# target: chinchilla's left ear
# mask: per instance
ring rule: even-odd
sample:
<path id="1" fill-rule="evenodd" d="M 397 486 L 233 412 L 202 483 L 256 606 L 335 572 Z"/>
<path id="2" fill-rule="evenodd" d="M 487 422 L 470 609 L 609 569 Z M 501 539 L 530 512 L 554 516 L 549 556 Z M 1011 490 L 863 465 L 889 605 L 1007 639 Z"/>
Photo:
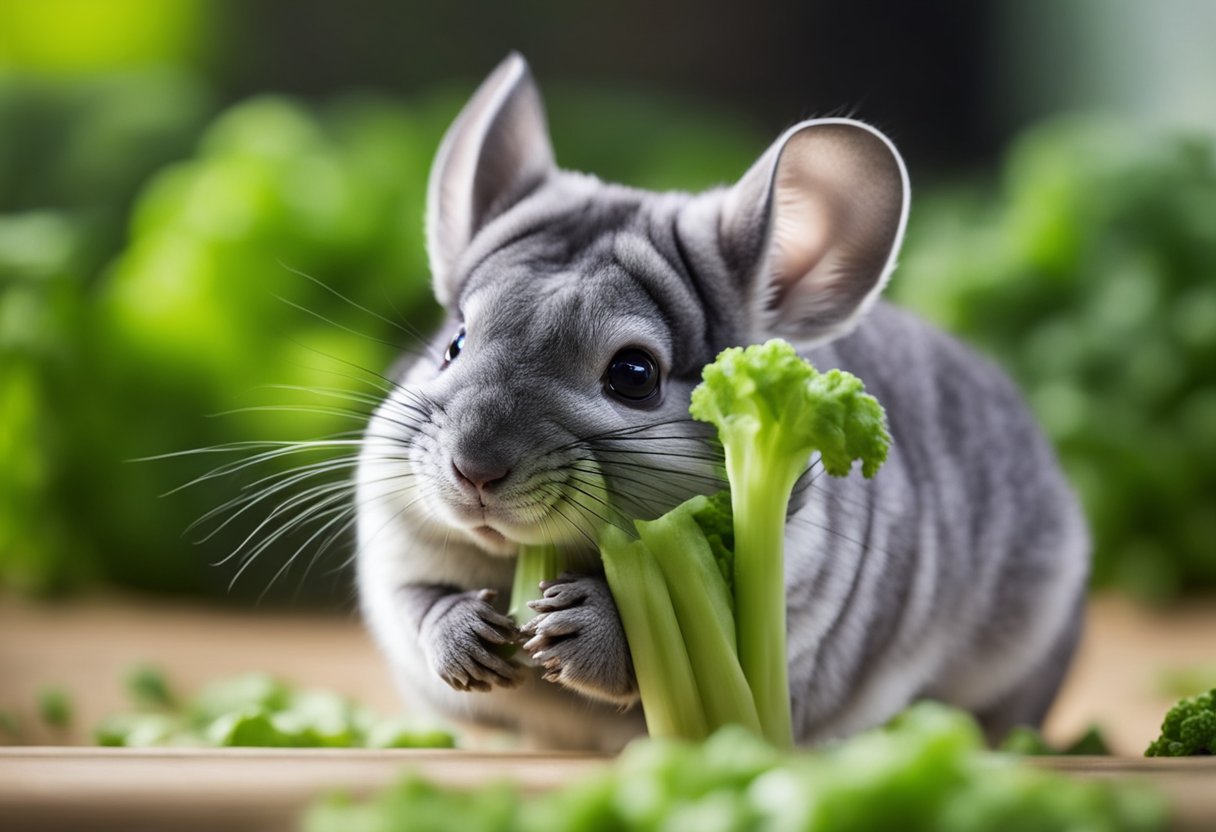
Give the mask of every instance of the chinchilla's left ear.
<path id="1" fill-rule="evenodd" d="M 524 58 L 513 52 L 491 73 L 474 94 L 445 135 L 433 163 L 428 184 L 426 219 L 427 247 L 436 298 L 446 306 L 457 296 L 456 262 L 478 230 L 530 192 L 555 168 L 542 100 Z"/>
<path id="2" fill-rule="evenodd" d="M 754 336 L 776 334 L 803 341 L 824 341 L 845 333 L 880 293 L 892 271 L 905 228 L 909 196 L 908 177 L 902 160 L 890 141 L 874 128 L 846 118 L 806 121 L 788 130 L 726 195 L 720 226 L 721 240 L 747 284 Z"/>

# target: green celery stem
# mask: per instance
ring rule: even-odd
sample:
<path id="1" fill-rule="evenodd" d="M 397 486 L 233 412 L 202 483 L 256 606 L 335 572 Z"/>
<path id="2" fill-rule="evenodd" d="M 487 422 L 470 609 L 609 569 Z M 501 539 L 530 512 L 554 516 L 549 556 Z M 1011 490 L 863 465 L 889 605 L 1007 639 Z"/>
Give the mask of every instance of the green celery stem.
<path id="1" fill-rule="evenodd" d="M 701 740 L 708 736 L 709 726 L 671 598 L 656 558 L 641 541 L 630 541 L 622 531 L 611 527 L 601 536 L 601 552 L 607 580 L 617 606 L 632 656 L 648 733 L 653 738 Z"/>
<path id="2" fill-rule="evenodd" d="M 764 737 L 780 747 L 791 747 L 793 742 L 788 673 L 784 563 L 784 533 L 790 493 L 797 476 L 747 465 L 748 459 L 737 453 L 728 462 L 731 484 L 735 539 L 735 561 L 734 584 L 739 660 L 754 697 Z M 779 455 L 760 452 L 757 457 L 787 461 Z"/>
<path id="3" fill-rule="evenodd" d="M 552 580 L 566 569 L 566 560 L 554 544 L 530 545 L 521 545 L 517 560 L 508 614 L 521 626 L 535 617 L 535 613 L 527 606 L 529 601 L 538 600 L 542 595 L 539 585 L 542 581 Z"/>

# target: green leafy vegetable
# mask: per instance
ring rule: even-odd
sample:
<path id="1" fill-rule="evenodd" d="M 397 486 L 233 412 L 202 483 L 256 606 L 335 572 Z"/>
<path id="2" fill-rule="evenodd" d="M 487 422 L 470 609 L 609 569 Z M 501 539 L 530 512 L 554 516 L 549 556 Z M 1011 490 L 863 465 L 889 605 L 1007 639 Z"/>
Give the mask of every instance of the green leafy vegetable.
<path id="1" fill-rule="evenodd" d="M 739 727 L 720 730 L 704 742 L 645 740 L 636 742 L 602 772 L 549 793 L 530 797 L 499 783 L 470 791 L 442 789 L 414 777 L 366 804 L 335 797 L 314 807 L 303 824 L 306 832 L 429 830 L 460 829 L 501 832 L 600 832 L 733 830 L 825 832 L 870 832 L 879 828 L 960 832 L 988 829 L 1033 832 L 1151 832 L 1166 828 L 1165 806 L 1156 796 L 1132 786 L 1080 780 L 1019 764 L 1016 758 L 986 754 L 978 727 L 968 715 L 924 702 L 910 709 L 886 727 L 859 735 L 839 745 L 814 753 L 781 751 Z"/>
<path id="2" fill-rule="evenodd" d="M 38 696 L 38 708 L 40 716 L 46 724 L 55 728 L 65 728 L 71 723 L 73 715 L 73 705 L 66 691 L 57 687 L 50 687 L 42 690 Z"/>
<path id="3" fill-rule="evenodd" d="M 4 734 L 8 739 L 15 739 L 19 737 L 21 733 L 21 728 L 19 719 L 13 712 L 5 710 L 0 710 L 0 734 Z"/>
<path id="4" fill-rule="evenodd" d="M 1100 728 L 1092 726 L 1074 741 L 1062 747 L 1058 747 L 1048 743 L 1037 729 L 1027 726 L 1018 726 L 1011 730 L 1002 740 L 999 746 L 1001 751 L 1029 756 L 1045 756 L 1110 755 L 1110 750 Z"/>
<path id="5" fill-rule="evenodd" d="M 791 491 L 816 451 L 827 473 L 844 477 L 858 459 L 864 476 L 873 476 L 886 456 L 890 441 L 882 408 L 855 376 L 835 369 L 821 374 L 785 341 L 773 340 L 762 345 L 727 349 L 703 370 L 703 382 L 693 391 L 689 414 L 716 426 L 724 449 L 732 503 L 735 550 L 733 587 L 739 659 L 754 697 L 764 734 L 772 742 L 788 744 L 792 741 L 788 691 L 783 551 L 785 524 Z"/>
<path id="6" fill-rule="evenodd" d="M 140 685 L 128 684 L 128 690 L 138 708 L 156 707 L 157 711 L 113 715 L 100 722 L 95 731 L 96 743 L 106 746 L 169 746 L 302 747 L 449 748 L 455 745 L 451 732 L 417 719 L 382 719 L 345 697 L 323 690 L 297 690 L 266 674 L 252 673 L 210 683 L 190 701 L 182 702 L 173 697 L 160 696 L 170 689 L 164 677 L 145 669 L 128 680 L 142 680 Z"/>
<path id="7" fill-rule="evenodd" d="M 131 669 L 125 679 L 126 689 L 131 699 L 138 706 L 149 708 L 173 708 L 176 699 L 169 687 L 165 674 L 160 668 L 149 665 L 140 665 Z"/>
<path id="8" fill-rule="evenodd" d="M 1144 755 L 1151 757 L 1179 757 L 1216 754 L 1216 688 L 1197 696 L 1181 700 L 1168 711 L 1163 722 L 1160 736 L 1149 745 Z"/>

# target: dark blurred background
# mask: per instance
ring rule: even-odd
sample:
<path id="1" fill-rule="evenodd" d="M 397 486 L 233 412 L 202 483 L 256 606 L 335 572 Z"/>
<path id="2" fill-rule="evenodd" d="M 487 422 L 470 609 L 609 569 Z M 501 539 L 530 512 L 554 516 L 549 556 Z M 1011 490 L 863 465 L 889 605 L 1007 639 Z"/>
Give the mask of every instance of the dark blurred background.
<path id="1" fill-rule="evenodd" d="M 912 227 L 890 294 L 983 348 L 1017 376 L 1084 498 L 1098 539 L 1094 580 L 1157 602 L 1216 586 L 1216 99 L 1216 5 L 1198 0 L 1146 4 L 1122 0 L 903 3 L 683 2 L 661 4 L 301 2 L 262 0 L 8 0 L 0 4 L 0 586 L 49 594 L 102 583 L 247 601 L 348 601 L 349 507 L 341 489 L 350 464 L 334 446 L 304 453 L 269 444 L 356 432 L 402 334 L 383 319 L 423 329 L 434 321 L 420 231 L 426 171 L 443 130 L 476 84 L 511 48 L 525 53 L 546 94 L 559 162 L 638 186 L 694 189 L 735 179 L 785 126 L 807 116 L 850 114 L 880 126 L 904 151 L 914 184 Z M 160 496 L 226 463 L 244 465 L 167 496 Z M 145 462 L 132 459 L 213 446 L 217 451 Z"/>

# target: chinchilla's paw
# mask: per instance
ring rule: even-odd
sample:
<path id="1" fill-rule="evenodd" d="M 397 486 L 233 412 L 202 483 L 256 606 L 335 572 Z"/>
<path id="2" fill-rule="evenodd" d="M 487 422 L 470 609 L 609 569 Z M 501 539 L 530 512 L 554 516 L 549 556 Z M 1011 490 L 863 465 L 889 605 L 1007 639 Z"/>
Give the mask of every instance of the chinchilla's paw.
<path id="1" fill-rule="evenodd" d="M 444 596 L 435 602 L 423 618 L 420 629 L 421 642 L 431 667 L 451 687 L 463 691 L 488 691 L 494 686 L 512 688 L 521 682 L 523 669 L 502 656 L 502 646 L 515 643 L 517 631 L 512 620 L 498 612 L 491 603 L 497 595 L 496 591 L 485 589 Z"/>
<path id="2" fill-rule="evenodd" d="M 543 677 L 592 698 L 627 706 L 637 701 L 638 691 L 631 658 L 619 616 L 607 585 L 601 578 L 564 573 L 556 579 L 541 583 L 542 597 L 528 604 L 538 615 L 520 629 L 527 640 L 522 646 L 545 671 Z"/>

